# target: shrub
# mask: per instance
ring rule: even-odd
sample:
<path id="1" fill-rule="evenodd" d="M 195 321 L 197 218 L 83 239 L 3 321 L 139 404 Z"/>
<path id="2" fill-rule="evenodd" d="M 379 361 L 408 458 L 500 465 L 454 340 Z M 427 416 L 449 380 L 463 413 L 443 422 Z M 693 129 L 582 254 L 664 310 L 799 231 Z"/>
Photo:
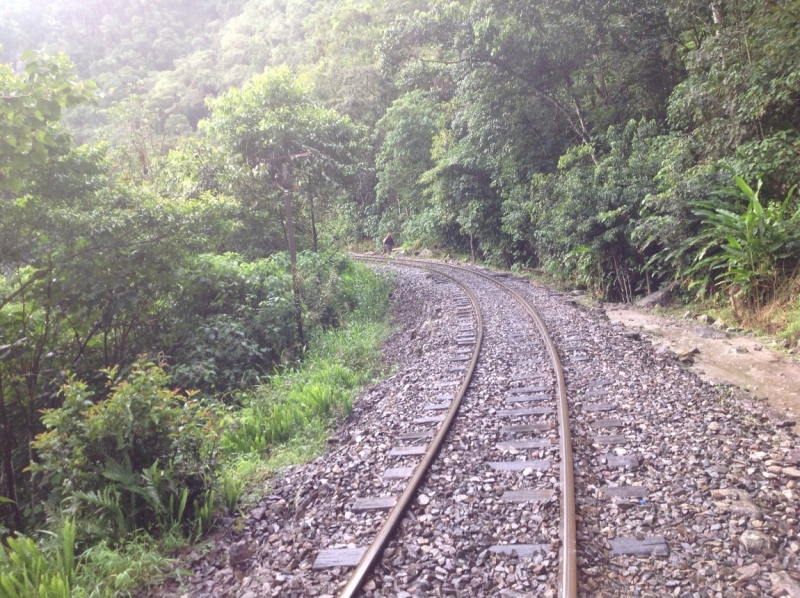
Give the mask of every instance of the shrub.
<path id="1" fill-rule="evenodd" d="M 685 245 L 695 252 L 695 261 L 687 274 L 694 277 L 691 284 L 704 290 L 710 286 L 731 296 L 735 310 L 737 300 L 758 308 L 772 299 L 787 279 L 796 273 L 800 256 L 800 207 L 790 205 L 793 187 L 782 202 L 770 202 L 763 206 L 760 196 L 762 186 L 760 178 L 755 191 L 743 179 L 737 176 L 735 180 L 736 187 L 724 189 L 713 200 L 695 202 L 695 213 L 704 218 L 701 234 L 686 240 Z"/>
<path id="2" fill-rule="evenodd" d="M 286 350 L 297 343 L 292 292 L 287 259 L 280 255 L 249 262 L 237 254 L 227 253 L 223 255 L 200 255 L 191 268 L 178 271 L 179 294 L 175 302 L 175 340 L 170 352 L 176 356 L 170 371 L 176 383 L 186 388 L 198 388 L 206 391 L 225 390 L 251 385 L 262 374 L 271 370 Z"/>
<path id="3" fill-rule="evenodd" d="M 114 381 L 116 370 L 105 371 L 111 379 L 108 397 L 93 404 L 94 395 L 85 384 L 71 376 L 62 388 L 63 404 L 61 408 L 44 411 L 42 421 L 48 430 L 37 437 L 34 443 L 39 459 L 32 469 L 42 478 L 42 484 L 50 488 L 52 506 L 63 501 L 74 516 L 83 520 L 82 530 L 99 537 L 121 537 L 137 529 L 158 533 L 180 522 L 191 521 L 210 506 L 214 479 L 216 424 L 212 413 L 195 401 L 167 389 L 168 378 L 160 367 L 139 360 L 125 381 Z"/>
<path id="4" fill-rule="evenodd" d="M 9 537 L 6 541 L 7 547 L 0 546 L 0 598 L 71 598 L 75 582 L 76 565 L 74 556 L 75 536 L 75 523 L 67 520 L 62 529 L 57 546 L 50 550 L 44 550 L 31 539 L 25 536 Z"/>

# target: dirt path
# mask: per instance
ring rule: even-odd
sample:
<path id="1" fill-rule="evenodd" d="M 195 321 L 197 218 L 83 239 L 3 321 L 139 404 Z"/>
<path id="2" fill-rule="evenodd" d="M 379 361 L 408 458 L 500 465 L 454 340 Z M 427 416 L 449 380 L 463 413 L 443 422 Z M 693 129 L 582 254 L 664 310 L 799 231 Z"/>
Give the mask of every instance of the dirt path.
<path id="1" fill-rule="evenodd" d="M 700 324 L 693 320 L 683 320 L 640 311 L 624 305 L 606 304 L 604 309 L 612 322 L 618 322 L 649 337 L 655 346 L 664 346 L 679 355 L 697 349 L 691 370 L 709 382 L 736 385 L 751 392 L 755 397 L 767 399 L 770 405 L 793 416 L 800 416 L 800 364 L 783 354 L 769 349 L 762 340 L 754 337 L 730 334 L 728 338 L 703 338 L 697 335 Z"/>

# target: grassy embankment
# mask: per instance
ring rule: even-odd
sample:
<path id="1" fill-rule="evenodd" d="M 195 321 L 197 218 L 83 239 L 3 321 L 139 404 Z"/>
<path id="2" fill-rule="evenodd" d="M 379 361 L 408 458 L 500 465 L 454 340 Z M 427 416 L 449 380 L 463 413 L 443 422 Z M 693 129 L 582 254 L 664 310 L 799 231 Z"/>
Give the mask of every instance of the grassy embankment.
<path id="1" fill-rule="evenodd" d="M 230 406 L 218 408 L 218 450 L 216 513 L 242 516 L 247 507 L 269 491 L 269 479 L 284 466 L 306 462 L 325 452 L 331 431 L 350 414 L 354 400 L 360 390 L 384 373 L 381 349 L 392 329 L 389 313 L 391 284 L 358 265 L 351 280 L 356 304 L 337 328 L 318 331 L 310 340 L 302 361 L 271 376 L 261 385 L 239 392 Z M 91 546 L 81 546 L 80 538 L 75 542 L 75 522 L 62 520 L 49 529 L 59 529 L 58 534 L 43 533 L 38 542 L 25 538 L 18 542 L 13 541 L 7 558 L 0 554 L 0 598 L 67 598 L 71 596 L 101 598 L 126 595 L 142 586 L 162 583 L 170 574 L 180 577 L 179 556 L 191 550 L 202 552 L 209 546 L 208 526 L 200 525 L 196 533 L 187 534 L 185 526 L 178 525 L 157 537 L 136 531 L 117 544 L 103 541 Z"/>

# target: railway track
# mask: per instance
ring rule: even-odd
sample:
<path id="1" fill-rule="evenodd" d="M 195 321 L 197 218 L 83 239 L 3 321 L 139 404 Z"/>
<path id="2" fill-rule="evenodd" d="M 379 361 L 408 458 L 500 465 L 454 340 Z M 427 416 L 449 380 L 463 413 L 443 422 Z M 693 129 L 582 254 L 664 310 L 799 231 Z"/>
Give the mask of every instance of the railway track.
<path id="1" fill-rule="evenodd" d="M 557 413 L 560 481 L 560 525 L 559 594 L 560 598 L 574 598 L 577 594 L 577 572 L 575 540 L 575 502 L 572 451 L 566 385 L 560 356 L 544 322 L 525 298 L 515 290 L 490 276 L 473 270 L 450 266 L 455 270 L 479 277 L 496 285 L 516 300 L 538 332 L 550 360 L 549 368 L 555 380 L 554 388 L 539 384 L 512 388 L 514 396 L 507 399 L 515 405 L 529 405 L 536 403 L 537 407 L 527 407 L 527 411 L 538 411 L 537 415 L 546 415 L 551 406 L 540 406 L 552 391 Z M 446 419 L 442 423 L 424 458 L 415 469 L 415 473 L 403 494 L 405 500 L 399 501 L 390 514 L 386 524 L 356 567 L 354 574 L 340 595 L 341 598 L 348 598 L 356 593 L 368 572 L 372 569 L 419 485 L 438 452 L 442 441 L 449 431 L 474 373 L 481 347 L 483 321 L 477 299 L 465 284 L 443 271 L 441 267 L 413 260 L 398 260 L 398 263 L 424 268 L 432 273 L 445 277 L 460 286 L 470 298 L 477 321 L 478 333 L 472 360 Z M 550 498 L 549 491 L 527 494 L 519 490 L 516 494 L 504 493 L 506 500 L 524 502 Z M 498 469 L 501 463 L 510 463 L 505 467 L 514 467 L 523 472 L 534 467 L 523 467 L 515 463 L 545 468 L 550 463 L 519 461 L 515 462 L 497 462 L 493 466 Z M 541 448 L 538 441 L 522 441 L 506 443 L 510 448 Z M 516 374 L 519 380 L 536 380 L 544 368 L 531 366 L 531 374 Z M 516 426 L 517 433 L 535 432 L 535 426 Z M 521 545 L 515 549 L 517 553 L 534 550 L 533 545 Z M 542 366 L 532 360 L 519 360 L 532 362 L 524 365 Z M 514 544 L 507 544 L 507 551 L 515 551 Z M 525 417 L 524 409 L 520 409 L 520 417 Z M 500 551 L 499 545 L 489 548 Z M 361 256 L 362 260 L 375 261 Z"/>
<path id="2" fill-rule="evenodd" d="M 272 490 L 233 538 L 226 565 L 206 556 L 191 566 L 196 576 L 190 596 L 428 596 L 538 596 L 732 598 L 799 595 L 796 475 L 800 479 L 796 436 L 759 418 L 759 406 L 732 401 L 684 370 L 676 361 L 658 355 L 636 334 L 612 326 L 572 304 L 570 298 L 508 275 L 436 262 L 372 259 L 375 268 L 398 272 L 396 302 L 414 316 L 397 338 L 400 370 L 361 397 L 328 454 L 273 481 Z M 233 547 L 247 556 L 235 560 Z"/>

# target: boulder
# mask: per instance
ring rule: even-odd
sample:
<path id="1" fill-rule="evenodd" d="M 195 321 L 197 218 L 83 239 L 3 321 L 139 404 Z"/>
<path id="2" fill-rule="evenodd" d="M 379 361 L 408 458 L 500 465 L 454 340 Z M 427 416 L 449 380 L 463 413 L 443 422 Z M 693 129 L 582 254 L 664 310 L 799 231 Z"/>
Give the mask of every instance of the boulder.
<path id="1" fill-rule="evenodd" d="M 775 427 L 792 427 L 796 425 L 795 419 L 787 414 L 773 407 L 769 407 L 764 410 L 764 416 L 772 422 Z"/>
<path id="2" fill-rule="evenodd" d="M 674 281 L 665 287 L 635 302 L 635 307 L 646 307 L 644 308 L 666 305 L 670 300 L 673 292 L 678 285 L 678 281 Z"/>
<path id="3" fill-rule="evenodd" d="M 730 337 L 726 332 L 709 327 L 705 326 L 696 326 L 694 329 L 695 334 L 699 337 L 703 338 L 716 339 L 722 339 Z"/>
<path id="4" fill-rule="evenodd" d="M 789 598 L 800 598 L 800 583 L 794 579 L 785 571 L 774 571 L 770 573 L 770 580 L 772 585 L 775 590 L 783 590 Z M 773 593 L 772 595 L 777 595 Z"/>
<path id="5" fill-rule="evenodd" d="M 739 539 L 739 542 L 749 554 L 770 554 L 773 550 L 773 543 L 771 538 L 767 535 L 758 531 L 748 529 L 742 533 Z"/>

